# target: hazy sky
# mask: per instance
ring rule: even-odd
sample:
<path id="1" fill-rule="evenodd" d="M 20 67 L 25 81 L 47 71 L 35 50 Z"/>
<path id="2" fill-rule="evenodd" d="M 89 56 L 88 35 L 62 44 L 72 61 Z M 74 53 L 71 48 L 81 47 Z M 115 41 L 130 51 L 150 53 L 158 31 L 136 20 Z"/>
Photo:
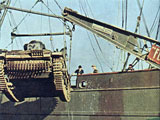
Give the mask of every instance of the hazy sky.
<path id="1" fill-rule="evenodd" d="M 109 67 L 113 68 L 114 71 L 122 69 L 123 57 L 124 52 L 122 52 L 107 41 L 100 38 L 98 38 L 99 43 L 104 53 L 101 53 L 97 45 L 92 33 L 88 32 L 82 27 L 76 26 L 75 32 L 73 32 L 72 54 L 71 65 L 71 69 L 70 73 L 74 72 L 78 65 L 82 65 L 86 74 L 92 72 L 91 64 L 95 64 L 98 68 L 101 73 L 102 71 L 100 63 L 104 72 L 110 72 L 111 70 Z M 33 33 L 56 32 L 63 32 L 63 24 L 59 19 L 51 18 L 35 15 L 20 12 L 13 11 L 9 10 L 2 27 L 1 30 L 0 44 L 0 48 L 9 50 L 16 49 L 23 49 L 23 45 L 31 40 L 35 39 L 43 41 L 48 49 L 51 49 L 50 37 L 35 37 L 15 38 L 13 43 L 9 46 L 7 45 L 11 43 L 11 38 L 10 34 L 17 25 L 16 33 Z M 57 0 L 57 1 L 61 8 L 68 7 L 84 15 L 84 10 L 88 15 L 88 16 L 107 23 L 118 26 L 118 27 L 122 27 L 122 0 Z M 33 9 L 32 7 L 35 3 L 36 0 L 12 0 L 11 5 L 12 6 L 25 9 L 32 9 L 33 11 L 37 11 L 41 12 L 48 13 L 48 8 L 44 5 L 47 5 L 53 13 L 60 16 L 62 12 L 54 0 L 43 0 L 44 4 L 40 2 L 36 4 Z M 160 0 L 144 0 L 144 6 L 143 11 L 146 21 L 147 25 L 150 30 L 160 3 Z M 139 8 L 136 0 L 128 0 L 127 21 L 127 30 L 134 32 L 135 30 L 138 14 L 139 16 Z M 63 46 L 63 37 L 53 37 L 54 49 L 58 48 L 60 50 Z M 139 33 L 147 36 L 144 26 L 143 22 L 141 22 L 140 30 Z M 156 27 L 150 36 L 155 39 L 155 35 L 157 27 Z M 97 55 L 99 59 L 97 60 L 93 51 L 93 49 L 95 50 Z M 22 23 L 20 22 L 26 14 L 28 15 Z M 69 48 L 69 37 L 67 37 L 67 44 Z M 135 59 L 132 56 L 129 61 L 131 62 Z M 140 68 L 141 64 L 136 66 L 137 69 Z M 91 43 L 93 44 L 94 48 L 91 48 Z M 142 0 L 140 0 L 140 1 L 142 5 Z M 90 36 L 91 42 L 89 39 Z M 160 41 L 160 38 L 157 39 Z"/>

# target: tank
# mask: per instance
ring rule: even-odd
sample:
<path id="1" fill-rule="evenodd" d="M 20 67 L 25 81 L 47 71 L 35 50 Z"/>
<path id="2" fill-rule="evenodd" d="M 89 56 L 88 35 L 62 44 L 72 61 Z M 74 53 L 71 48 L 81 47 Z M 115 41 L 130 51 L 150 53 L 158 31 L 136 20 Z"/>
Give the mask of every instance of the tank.
<path id="1" fill-rule="evenodd" d="M 45 45 L 40 41 L 36 40 L 33 40 L 29 43 L 24 45 L 24 50 L 11 50 L 13 51 L 1 50 L 0 53 L 0 91 L 2 91 L 7 97 L 10 101 L 17 102 L 22 101 L 26 98 L 35 97 L 60 97 L 61 100 L 65 102 L 69 102 L 70 100 L 70 82 L 69 75 L 67 70 L 66 65 L 64 50 L 60 51 L 52 52 L 49 50 L 45 49 Z"/>

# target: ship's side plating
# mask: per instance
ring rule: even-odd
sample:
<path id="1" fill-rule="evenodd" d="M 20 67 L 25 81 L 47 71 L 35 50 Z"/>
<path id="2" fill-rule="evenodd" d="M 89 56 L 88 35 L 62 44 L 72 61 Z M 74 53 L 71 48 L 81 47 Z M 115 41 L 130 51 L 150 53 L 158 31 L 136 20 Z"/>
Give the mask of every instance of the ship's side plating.
<path id="1" fill-rule="evenodd" d="M 109 73 L 95 74 L 89 74 L 78 76 L 77 81 L 77 85 L 73 89 L 71 93 L 71 101 L 68 103 L 61 102 L 58 98 L 38 98 L 26 99 L 26 101 L 21 103 L 14 103 L 9 102 L 3 95 L 0 107 L 0 120 L 6 120 L 10 119 L 15 120 L 19 119 L 24 120 L 58 120 L 98 120 L 96 119 L 105 120 L 160 120 L 160 109 L 159 105 L 160 99 L 159 95 L 160 95 L 160 70 L 140 70 L 142 71 L 124 72 Z"/>

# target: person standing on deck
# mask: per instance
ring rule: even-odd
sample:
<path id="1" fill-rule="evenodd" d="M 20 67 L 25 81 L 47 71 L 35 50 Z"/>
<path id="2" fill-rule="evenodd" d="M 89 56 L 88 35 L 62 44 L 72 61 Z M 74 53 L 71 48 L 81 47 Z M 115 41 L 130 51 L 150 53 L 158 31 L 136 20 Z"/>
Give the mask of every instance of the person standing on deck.
<path id="1" fill-rule="evenodd" d="M 77 70 L 74 72 L 78 75 L 82 75 L 84 72 L 84 70 L 83 70 L 81 65 L 79 65 Z"/>
<path id="2" fill-rule="evenodd" d="M 127 70 L 128 71 L 133 71 L 134 69 L 132 64 L 129 64 L 129 66 Z"/>
<path id="3" fill-rule="evenodd" d="M 93 73 L 98 73 L 98 71 L 95 65 L 90 66 L 93 68 Z"/>

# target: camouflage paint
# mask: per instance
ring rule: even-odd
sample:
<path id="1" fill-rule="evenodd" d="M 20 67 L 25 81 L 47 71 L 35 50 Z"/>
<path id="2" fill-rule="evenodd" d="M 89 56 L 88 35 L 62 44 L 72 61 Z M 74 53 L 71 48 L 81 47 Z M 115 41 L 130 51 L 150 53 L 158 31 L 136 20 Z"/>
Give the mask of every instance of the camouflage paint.
<path id="1" fill-rule="evenodd" d="M 98 120 L 96 119 L 103 120 L 160 120 L 160 110 L 159 106 L 160 96 L 160 88 L 159 84 L 160 72 L 159 70 L 154 70 L 150 71 L 146 70 L 144 71 L 124 72 L 96 74 L 90 74 L 78 76 L 77 82 L 77 86 L 73 88 L 71 95 L 71 102 L 67 103 L 60 101 L 59 98 L 28 98 L 23 102 L 17 103 L 13 103 L 7 100 L 7 98 L 3 95 L 0 107 L 0 120 L 60 120 Z M 85 81 L 86 83 L 82 88 L 81 83 Z"/>

